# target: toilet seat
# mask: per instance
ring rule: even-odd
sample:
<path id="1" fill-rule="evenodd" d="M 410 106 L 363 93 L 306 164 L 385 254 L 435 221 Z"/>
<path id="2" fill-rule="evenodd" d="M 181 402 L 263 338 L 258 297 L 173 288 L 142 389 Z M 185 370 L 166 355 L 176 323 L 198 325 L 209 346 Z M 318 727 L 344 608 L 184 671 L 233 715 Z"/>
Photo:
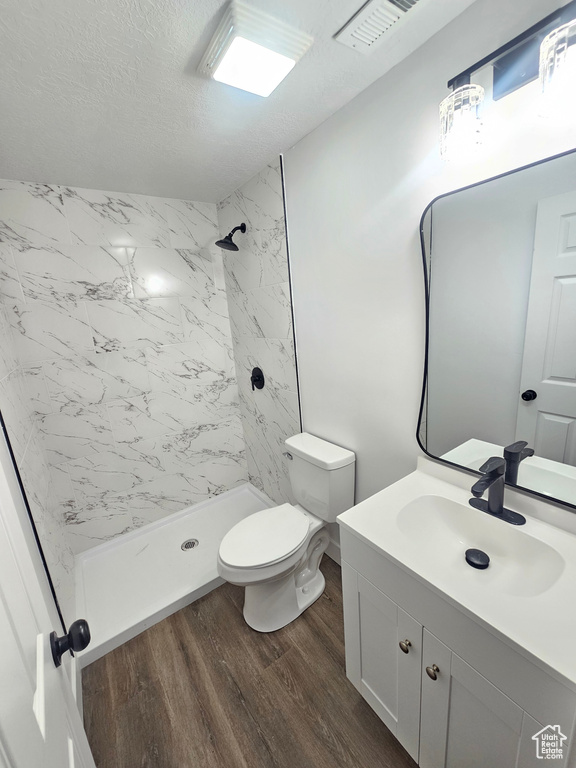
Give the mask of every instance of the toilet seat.
<path id="1" fill-rule="evenodd" d="M 219 557 L 224 564 L 234 568 L 262 568 L 280 562 L 296 552 L 307 538 L 310 527 L 310 518 L 297 508 L 289 504 L 285 504 L 254 513 L 238 523 L 224 536 L 219 549 Z"/>

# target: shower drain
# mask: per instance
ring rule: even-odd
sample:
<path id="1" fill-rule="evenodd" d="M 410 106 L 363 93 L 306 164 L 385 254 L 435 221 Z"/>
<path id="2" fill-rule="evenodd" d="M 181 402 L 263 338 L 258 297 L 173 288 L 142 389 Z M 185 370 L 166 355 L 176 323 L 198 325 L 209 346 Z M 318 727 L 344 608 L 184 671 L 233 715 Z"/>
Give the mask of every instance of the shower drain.
<path id="1" fill-rule="evenodd" d="M 181 549 L 184 551 L 190 550 L 198 546 L 200 542 L 196 539 L 189 539 L 184 541 L 181 545 Z"/>

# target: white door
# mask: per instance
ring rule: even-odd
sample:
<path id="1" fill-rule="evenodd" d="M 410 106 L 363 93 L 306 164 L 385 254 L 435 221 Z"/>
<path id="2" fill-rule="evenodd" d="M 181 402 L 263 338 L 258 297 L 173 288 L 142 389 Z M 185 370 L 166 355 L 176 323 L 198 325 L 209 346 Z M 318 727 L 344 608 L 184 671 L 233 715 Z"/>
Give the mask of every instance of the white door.
<path id="1" fill-rule="evenodd" d="M 576 191 L 541 200 L 538 206 L 529 301 L 524 350 L 516 434 L 516 440 L 526 440 L 539 456 L 576 466 Z M 522 400 L 520 394 L 531 390 L 538 396 L 531 400 Z"/>
<path id="2" fill-rule="evenodd" d="M 64 666 L 56 668 L 51 655 L 49 637 L 51 631 L 61 629 L 54 625 L 53 612 L 45 599 L 45 585 L 40 583 L 38 564 L 39 554 L 28 547 L 26 526 L 29 522 L 19 520 L 17 508 L 22 509 L 22 502 L 4 439 L 0 432 L 0 768 L 95 768 Z"/>

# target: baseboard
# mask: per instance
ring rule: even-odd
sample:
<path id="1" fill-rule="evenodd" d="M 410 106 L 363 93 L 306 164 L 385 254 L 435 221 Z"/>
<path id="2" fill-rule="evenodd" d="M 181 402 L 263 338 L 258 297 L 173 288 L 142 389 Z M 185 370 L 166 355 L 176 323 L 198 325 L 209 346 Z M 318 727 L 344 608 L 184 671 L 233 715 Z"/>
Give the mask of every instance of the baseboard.
<path id="1" fill-rule="evenodd" d="M 341 564 L 341 554 L 340 545 L 334 542 L 331 538 L 329 544 L 326 550 L 326 554 L 334 561 L 339 565 Z"/>

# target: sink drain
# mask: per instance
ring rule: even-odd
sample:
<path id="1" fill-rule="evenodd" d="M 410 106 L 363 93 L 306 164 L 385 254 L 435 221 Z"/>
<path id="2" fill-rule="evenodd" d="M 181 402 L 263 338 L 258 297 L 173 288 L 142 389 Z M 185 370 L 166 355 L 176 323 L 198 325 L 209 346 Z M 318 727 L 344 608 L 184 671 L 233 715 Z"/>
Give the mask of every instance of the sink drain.
<path id="1" fill-rule="evenodd" d="M 481 569 L 482 570 L 488 568 L 490 561 L 490 557 L 482 550 L 473 548 L 466 550 L 465 555 L 466 562 L 471 566 L 477 569 Z"/>
<path id="2" fill-rule="evenodd" d="M 181 544 L 181 548 L 183 551 L 187 551 L 193 549 L 199 545 L 199 541 L 196 539 L 189 539 L 185 541 Z"/>

